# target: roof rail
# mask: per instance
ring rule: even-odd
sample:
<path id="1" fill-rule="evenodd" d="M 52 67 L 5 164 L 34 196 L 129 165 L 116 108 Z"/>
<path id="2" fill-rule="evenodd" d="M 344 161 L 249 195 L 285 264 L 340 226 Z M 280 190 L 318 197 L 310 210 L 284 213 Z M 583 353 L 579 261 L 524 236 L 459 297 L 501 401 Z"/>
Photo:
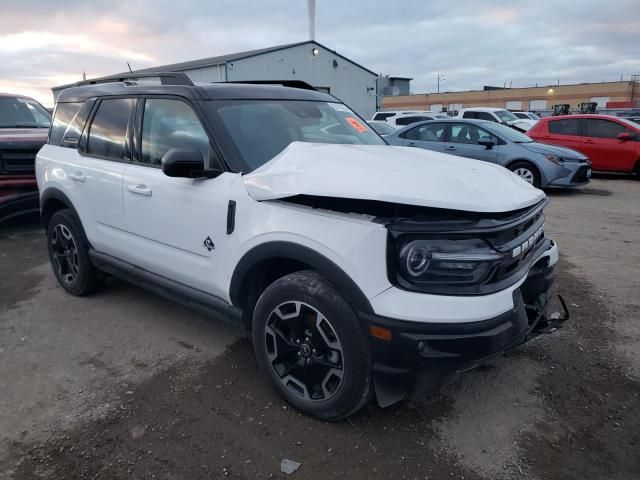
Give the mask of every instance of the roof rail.
<path id="1" fill-rule="evenodd" d="M 280 85 L 291 88 L 295 88 L 315 91 L 319 91 L 316 88 L 306 82 L 299 80 L 248 80 L 244 81 L 240 80 L 239 81 L 221 82 L 222 83 L 254 84 L 273 85 Z"/>
<path id="2" fill-rule="evenodd" d="M 77 82 L 74 86 L 81 86 L 108 83 L 132 81 L 145 78 L 159 78 L 162 85 L 181 85 L 192 86 L 194 85 L 190 78 L 183 72 L 161 72 L 139 73 L 121 74 Z"/>

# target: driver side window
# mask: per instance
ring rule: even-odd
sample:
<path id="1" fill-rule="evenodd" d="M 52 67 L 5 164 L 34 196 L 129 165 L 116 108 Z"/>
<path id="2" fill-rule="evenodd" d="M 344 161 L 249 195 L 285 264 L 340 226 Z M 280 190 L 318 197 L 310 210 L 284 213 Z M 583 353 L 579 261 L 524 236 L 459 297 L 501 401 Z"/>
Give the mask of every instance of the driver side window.
<path id="1" fill-rule="evenodd" d="M 166 99 L 150 98 L 145 100 L 144 113 L 142 128 L 141 157 L 140 163 L 160 166 L 162 157 L 169 149 L 195 149 L 201 153 L 205 162 L 209 161 L 210 145 L 208 136 L 192 108 L 185 102 L 174 99 Z"/>

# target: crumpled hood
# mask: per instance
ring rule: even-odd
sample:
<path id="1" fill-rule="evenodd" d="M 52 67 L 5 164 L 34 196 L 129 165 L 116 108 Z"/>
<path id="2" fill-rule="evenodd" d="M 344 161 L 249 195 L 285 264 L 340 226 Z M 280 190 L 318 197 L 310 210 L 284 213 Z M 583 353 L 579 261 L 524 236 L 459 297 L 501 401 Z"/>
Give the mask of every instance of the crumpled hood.
<path id="1" fill-rule="evenodd" d="M 576 159 L 582 159 L 586 160 L 588 158 L 581 153 L 575 150 L 569 148 L 535 142 L 525 143 L 519 144 L 528 150 L 538 153 L 543 154 L 552 154 L 561 157 Z"/>
<path id="2" fill-rule="evenodd" d="M 542 200 L 546 195 L 501 166 L 412 147 L 345 145 L 293 142 L 277 156 L 251 173 L 243 176 L 243 180 L 250 196 L 258 201 L 279 199 L 299 195 L 306 195 L 382 201 L 410 205 L 478 212 L 506 212 L 530 206 Z"/>

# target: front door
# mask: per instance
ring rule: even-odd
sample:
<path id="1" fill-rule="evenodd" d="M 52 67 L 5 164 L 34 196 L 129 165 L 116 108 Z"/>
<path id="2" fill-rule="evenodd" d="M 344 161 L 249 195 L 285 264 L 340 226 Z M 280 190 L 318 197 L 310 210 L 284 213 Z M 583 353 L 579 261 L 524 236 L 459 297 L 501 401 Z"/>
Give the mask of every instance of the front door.
<path id="1" fill-rule="evenodd" d="M 470 123 L 455 123 L 450 126 L 449 140 L 445 144 L 445 153 L 496 163 L 498 159 L 498 139 L 487 131 Z M 477 143 L 482 139 L 492 140 L 494 145 L 489 147 Z"/>
<path id="2" fill-rule="evenodd" d="M 137 135 L 140 141 L 135 160 L 126 167 L 123 192 L 126 228 L 132 250 L 124 259 L 154 273 L 217 296 L 224 297 L 226 293 L 221 285 L 216 284 L 215 266 L 218 261 L 216 246 L 226 235 L 226 220 L 228 204 L 231 189 L 238 176 L 227 172 L 213 179 L 172 178 L 165 175 L 161 168 L 161 158 L 169 149 L 188 149 L 200 152 L 208 165 L 214 168 L 220 168 L 208 136 L 192 105 L 179 98 L 145 98 L 138 107 Z"/>
<path id="3" fill-rule="evenodd" d="M 610 120 L 591 118 L 585 119 L 586 129 L 582 138 L 583 146 L 583 150 L 588 151 L 588 155 L 591 160 L 594 169 L 619 171 L 624 172 L 631 172 L 637 159 L 636 144 L 635 140 L 621 140 L 617 138 L 620 133 L 627 133 L 635 135 L 632 131 L 621 124 Z"/>

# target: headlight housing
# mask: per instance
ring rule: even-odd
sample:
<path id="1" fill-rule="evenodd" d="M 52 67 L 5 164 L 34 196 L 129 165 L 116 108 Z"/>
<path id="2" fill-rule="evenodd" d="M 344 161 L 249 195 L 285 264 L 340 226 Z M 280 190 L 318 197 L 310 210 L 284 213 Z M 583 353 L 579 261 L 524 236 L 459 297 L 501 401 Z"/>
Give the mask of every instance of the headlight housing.
<path id="1" fill-rule="evenodd" d="M 485 241 L 478 239 L 414 239 L 403 242 L 396 251 L 396 263 L 400 283 L 408 282 L 412 286 L 417 286 L 423 291 L 439 291 L 444 288 L 455 286 L 470 286 L 479 285 L 488 279 L 497 266 L 505 259 L 505 255 L 493 249 Z"/>
<path id="2" fill-rule="evenodd" d="M 564 165 L 563 164 L 563 160 L 559 157 L 557 155 L 549 154 L 544 154 L 543 156 L 548 160 L 560 166 Z"/>

